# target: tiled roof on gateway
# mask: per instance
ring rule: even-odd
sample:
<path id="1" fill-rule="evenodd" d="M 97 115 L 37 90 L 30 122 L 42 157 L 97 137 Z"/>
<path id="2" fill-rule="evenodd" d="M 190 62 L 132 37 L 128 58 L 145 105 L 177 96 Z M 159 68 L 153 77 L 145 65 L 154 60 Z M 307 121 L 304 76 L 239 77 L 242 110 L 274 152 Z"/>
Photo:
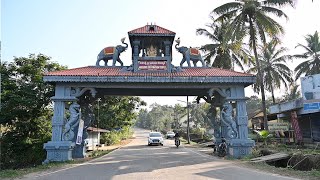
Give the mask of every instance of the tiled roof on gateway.
<path id="1" fill-rule="evenodd" d="M 134 34 L 150 34 L 167 35 L 175 35 L 176 33 L 174 32 L 159 26 L 155 25 L 148 25 L 141 27 L 128 32 L 129 35 Z"/>
<path id="2" fill-rule="evenodd" d="M 250 74 L 237 72 L 229 70 L 216 68 L 186 68 L 181 72 L 175 72 L 171 73 L 165 72 L 135 72 L 121 71 L 121 67 L 104 67 L 86 66 L 88 67 L 83 67 L 71 69 L 52 72 L 46 73 L 45 76 L 134 76 L 139 77 L 143 76 L 158 77 L 254 77 L 254 75 Z"/>

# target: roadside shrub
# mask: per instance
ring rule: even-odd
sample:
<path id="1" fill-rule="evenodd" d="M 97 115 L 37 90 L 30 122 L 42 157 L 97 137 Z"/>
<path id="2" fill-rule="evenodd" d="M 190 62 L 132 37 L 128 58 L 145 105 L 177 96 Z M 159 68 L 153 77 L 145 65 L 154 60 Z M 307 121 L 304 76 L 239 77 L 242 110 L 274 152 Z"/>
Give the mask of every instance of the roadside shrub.
<path id="1" fill-rule="evenodd" d="M 123 127 L 121 131 L 118 132 L 121 139 L 122 140 L 128 139 L 128 138 L 132 137 L 133 133 L 133 131 L 130 126 L 127 126 Z"/>
<path id="2" fill-rule="evenodd" d="M 132 137 L 133 133 L 133 131 L 130 126 L 126 126 L 121 129 L 122 130 L 116 131 L 111 131 L 102 135 L 101 140 L 102 143 L 107 145 L 111 145 L 115 144 L 120 143 L 121 140 L 124 140 L 129 138 Z"/>
<path id="3" fill-rule="evenodd" d="M 191 135 L 192 134 L 197 138 L 201 138 L 202 139 L 205 132 L 205 129 L 203 128 L 191 128 L 190 131 Z"/>
<path id="4" fill-rule="evenodd" d="M 32 121 L 26 122 L 17 123 L 15 127 L 6 131 L 1 138 L 1 169 L 16 169 L 20 168 L 31 167 L 41 164 L 45 160 L 46 156 L 46 152 L 43 148 L 43 144 L 49 141 L 51 137 L 51 133 L 50 129 L 51 129 L 49 121 L 44 121 L 46 120 L 40 118 Z M 33 124 L 33 129 L 26 129 L 27 125 L 25 124 L 28 123 Z"/>
<path id="5" fill-rule="evenodd" d="M 119 137 L 118 132 L 114 131 L 109 131 L 111 132 L 106 133 L 102 136 L 101 141 L 105 143 L 103 144 L 110 145 L 111 145 L 119 143 L 121 140 L 120 135 Z"/>

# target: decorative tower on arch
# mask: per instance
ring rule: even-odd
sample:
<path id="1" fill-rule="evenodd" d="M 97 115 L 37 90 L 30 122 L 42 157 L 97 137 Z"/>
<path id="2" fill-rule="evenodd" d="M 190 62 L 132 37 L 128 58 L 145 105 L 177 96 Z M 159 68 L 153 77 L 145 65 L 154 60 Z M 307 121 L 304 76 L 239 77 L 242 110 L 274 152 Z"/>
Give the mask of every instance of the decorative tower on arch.
<path id="1" fill-rule="evenodd" d="M 151 71 L 170 72 L 172 71 L 172 67 L 171 63 L 172 59 L 172 46 L 176 33 L 166 29 L 159 26 L 150 24 L 133 30 L 128 32 L 129 37 L 132 50 L 133 70 L 134 72 L 145 71 Z"/>

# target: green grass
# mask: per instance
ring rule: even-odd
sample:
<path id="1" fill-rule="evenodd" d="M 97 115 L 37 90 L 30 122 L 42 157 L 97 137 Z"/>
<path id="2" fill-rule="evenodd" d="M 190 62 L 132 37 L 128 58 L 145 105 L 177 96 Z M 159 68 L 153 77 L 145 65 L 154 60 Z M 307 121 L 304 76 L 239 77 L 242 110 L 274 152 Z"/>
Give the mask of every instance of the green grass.
<path id="1" fill-rule="evenodd" d="M 110 153 L 110 152 L 114 150 L 107 150 L 105 151 L 100 150 L 96 151 L 92 151 L 86 154 L 88 154 L 88 157 L 93 158 L 97 158 Z"/>
<path id="2" fill-rule="evenodd" d="M 66 165 L 71 164 L 77 164 L 85 162 L 95 158 L 97 158 L 107 154 L 113 151 L 114 150 L 109 150 L 105 151 L 97 151 L 89 152 L 88 155 L 89 158 L 72 160 L 73 161 L 59 162 L 51 162 L 48 164 L 43 165 L 39 165 L 35 167 L 26 168 L 13 170 L 11 169 L 5 170 L 1 170 L 0 173 L 0 179 L 4 178 L 8 178 L 8 179 L 21 177 L 25 175 L 30 173 L 39 172 L 54 168 L 59 168 Z"/>
<path id="3" fill-rule="evenodd" d="M 0 172 L 0 178 L 13 178 L 22 177 L 22 176 L 30 173 L 43 171 L 52 168 L 56 168 L 61 167 L 64 165 L 72 163 L 72 161 L 68 161 L 66 162 L 52 162 L 48 164 L 44 165 L 39 165 L 35 167 L 26 168 L 13 170 L 12 169 L 2 170 Z"/>
<path id="4" fill-rule="evenodd" d="M 186 144 L 188 144 L 186 139 L 185 139 L 181 137 L 180 139 L 181 143 Z M 190 145 L 199 145 L 197 143 L 190 140 Z"/>
<path id="5" fill-rule="evenodd" d="M 0 178 L 12 178 L 21 176 L 25 174 L 27 173 L 25 173 L 21 170 L 17 171 L 19 170 L 1 170 L 0 173 Z"/>

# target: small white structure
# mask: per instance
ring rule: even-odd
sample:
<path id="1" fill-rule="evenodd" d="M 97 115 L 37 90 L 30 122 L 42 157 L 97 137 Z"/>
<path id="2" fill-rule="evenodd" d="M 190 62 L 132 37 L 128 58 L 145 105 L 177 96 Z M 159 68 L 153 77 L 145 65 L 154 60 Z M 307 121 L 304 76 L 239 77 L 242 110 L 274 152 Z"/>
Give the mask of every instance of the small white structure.
<path id="1" fill-rule="evenodd" d="M 108 130 L 104 129 L 102 129 L 94 127 L 88 127 L 87 130 L 88 136 L 86 140 L 85 138 L 86 145 L 86 149 L 89 150 L 95 150 L 99 145 L 100 147 L 100 137 L 102 133 L 110 132 Z"/>

